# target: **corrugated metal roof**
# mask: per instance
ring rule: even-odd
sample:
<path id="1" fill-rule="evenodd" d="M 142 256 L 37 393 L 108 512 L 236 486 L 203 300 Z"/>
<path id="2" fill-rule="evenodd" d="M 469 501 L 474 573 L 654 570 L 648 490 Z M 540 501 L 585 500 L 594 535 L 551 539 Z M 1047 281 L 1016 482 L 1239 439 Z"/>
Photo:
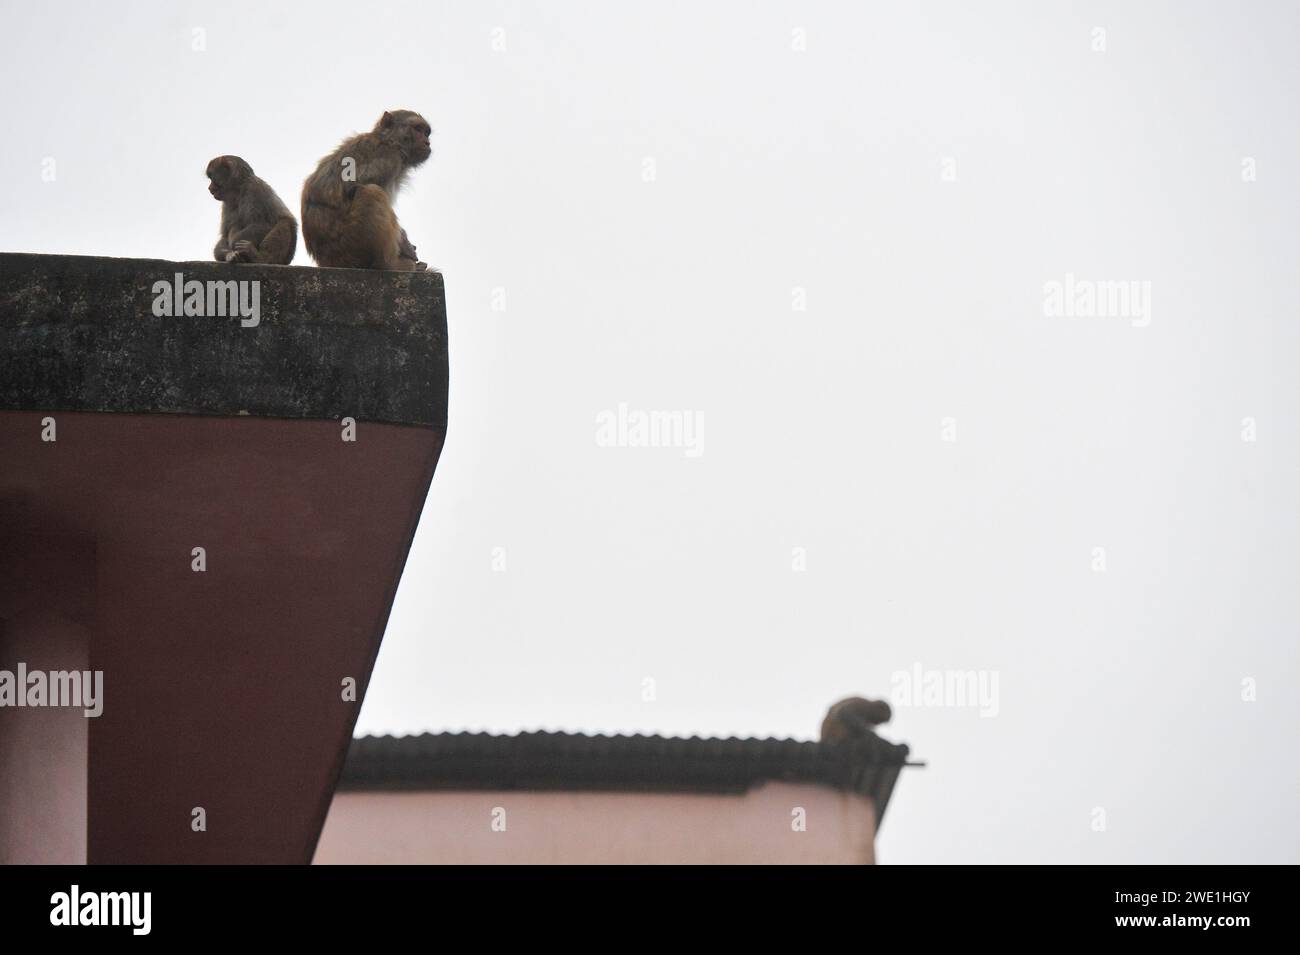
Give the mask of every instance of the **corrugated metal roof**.
<path id="1" fill-rule="evenodd" d="M 593 735 L 559 732 L 528 732 L 515 735 L 454 733 L 354 738 L 340 782 L 339 790 L 579 790 L 740 793 L 769 780 L 822 784 L 873 798 L 880 818 L 910 750 L 873 735 L 849 742 L 825 743 L 784 739 L 672 737 L 633 735 Z"/>

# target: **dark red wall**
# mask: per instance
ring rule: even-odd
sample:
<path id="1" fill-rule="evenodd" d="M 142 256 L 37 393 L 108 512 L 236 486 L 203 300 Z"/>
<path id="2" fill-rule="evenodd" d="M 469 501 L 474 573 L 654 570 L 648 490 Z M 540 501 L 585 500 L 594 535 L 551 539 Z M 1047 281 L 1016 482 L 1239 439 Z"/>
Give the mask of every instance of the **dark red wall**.
<path id="1" fill-rule="evenodd" d="M 338 422 L 271 418 L 0 411 L 0 561 L 9 574 L 0 591 L 0 620 L 34 613 L 84 627 L 90 668 L 104 670 L 104 713 L 88 724 L 85 793 L 87 857 L 91 863 L 184 862 L 310 862 L 361 703 L 341 700 L 341 681 L 349 676 L 366 685 L 442 443 L 438 428 L 360 422 L 355 443 L 343 442 Z M 67 771 L 44 774 L 23 761 L 23 784 L 0 786 L 0 812 L 28 830 L 67 826 L 42 808 L 42 801 L 66 798 Z M 0 708 L 0 736 L 21 747 L 41 738 Z M 46 718 L 54 738 L 75 739 L 66 711 L 26 711 L 23 718 Z M 57 422 L 57 442 L 41 441 L 41 420 L 49 415 Z M 207 572 L 191 570 L 195 546 L 206 548 Z M 206 810 L 206 832 L 192 831 L 192 810 Z M 41 560 L 73 548 L 79 560 Z"/>

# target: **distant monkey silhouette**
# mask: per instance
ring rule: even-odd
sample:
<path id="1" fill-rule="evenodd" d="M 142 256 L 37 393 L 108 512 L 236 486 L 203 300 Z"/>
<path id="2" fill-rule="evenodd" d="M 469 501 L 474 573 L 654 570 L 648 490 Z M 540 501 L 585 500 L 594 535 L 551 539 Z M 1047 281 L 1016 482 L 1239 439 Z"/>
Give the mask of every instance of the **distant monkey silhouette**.
<path id="1" fill-rule="evenodd" d="M 860 739 L 875 735 L 875 727 L 890 720 L 892 712 L 888 702 L 855 697 L 851 697 L 839 701 L 831 706 L 821 725 L 821 741 L 826 742 Z"/>

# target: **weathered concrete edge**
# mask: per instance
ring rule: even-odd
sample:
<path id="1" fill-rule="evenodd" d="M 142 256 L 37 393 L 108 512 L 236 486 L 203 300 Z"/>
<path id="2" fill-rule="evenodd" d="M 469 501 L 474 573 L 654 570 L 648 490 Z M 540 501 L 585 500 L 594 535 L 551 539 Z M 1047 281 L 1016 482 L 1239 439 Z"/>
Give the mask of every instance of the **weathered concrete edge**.
<path id="1" fill-rule="evenodd" d="M 446 429 L 448 375 L 445 293 L 441 273 L 407 273 L 0 252 L 0 410 L 204 415 L 363 420 Z M 184 280 L 256 283 L 260 319 L 256 327 L 243 327 L 238 317 L 177 317 L 157 315 L 155 282 L 174 283 L 177 272 Z"/>

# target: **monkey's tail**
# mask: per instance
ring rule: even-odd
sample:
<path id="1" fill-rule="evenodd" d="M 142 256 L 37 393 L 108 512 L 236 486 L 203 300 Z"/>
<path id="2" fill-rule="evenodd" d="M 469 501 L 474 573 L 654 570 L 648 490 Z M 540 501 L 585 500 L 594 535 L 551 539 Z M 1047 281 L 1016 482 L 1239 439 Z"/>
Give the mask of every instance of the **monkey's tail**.
<path id="1" fill-rule="evenodd" d="M 256 261 L 260 263 L 287 265 L 292 261 L 296 250 L 297 232 L 297 222 L 290 216 L 285 216 L 277 221 L 268 232 L 259 246 Z"/>

